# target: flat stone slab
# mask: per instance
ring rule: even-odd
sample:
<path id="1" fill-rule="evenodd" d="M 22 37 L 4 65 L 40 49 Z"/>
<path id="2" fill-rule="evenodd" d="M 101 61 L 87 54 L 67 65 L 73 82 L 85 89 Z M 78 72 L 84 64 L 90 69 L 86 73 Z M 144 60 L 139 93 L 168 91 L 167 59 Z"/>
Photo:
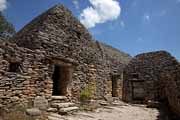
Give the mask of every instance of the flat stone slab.
<path id="1" fill-rule="evenodd" d="M 53 102 L 52 107 L 59 108 L 65 108 L 70 107 L 76 105 L 74 103 L 68 102 L 66 103 L 54 103 Z"/>
<path id="2" fill-rule="evenodd" d="M 54 100 L 64 100 L 68 98 L 65 96 L 51 96 L 51 99 Z"/>
<path id="3" fill-rule="evenodd" d="M 79 109 L 78 107 L 68 107 L 66 108 L 62 108 L 58 111 L 61 113 L 67 113 L 73 111 L 75 111 Z"/>
<path id="4" fill-rule="evenodd" d="M 32 109 L 27 109 L 26 112 L 27 115 L 34 116 L 40 116 L 42 112 L 38 109 L 36 108 L 30 108 Z"/>
<path id="5" fill-rule="evenodd" d="M 59 110 L 56 108 L 49 108 L 48 107 L 47 112 L 57 112 Z"/>
<path id="6" fill-rule="evenodd" d="M 104 101 L 100 101 L 99 104 L 103 106 L 108 106 L 110 104 L 108 102 Z"/>
<path id="7" fill-rule="evenodd" d="M 39 108 L 41 110 L 46 110 L 48 107 L 48 100 L 43 96 L 37 96 L 34 100 L 34 108 Z"/>

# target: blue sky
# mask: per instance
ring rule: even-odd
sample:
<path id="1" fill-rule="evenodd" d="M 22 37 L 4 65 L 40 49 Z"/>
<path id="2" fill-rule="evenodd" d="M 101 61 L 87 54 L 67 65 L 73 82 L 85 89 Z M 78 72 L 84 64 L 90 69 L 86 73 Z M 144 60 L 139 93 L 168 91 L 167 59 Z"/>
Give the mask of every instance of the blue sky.
<path id="1" fill-rule="evenodd" d="M 106 19 L 102 23 L 98 22 L 92 27 L 92 25 L 89 29 L 95 39 L 104 42 L 113 46 L 123 51 L 128 53 L 133 56 L 140 53 L 158 50 L 167 50 L 178 59 L 180 60 L 180 0 L 116 0 L 116 1 L 121 9 L 121 13 L 114 13 L 115 17 L 110 20 Z M 83 11 L 89 7 L 94 8 L 92 1 L 97 1 L 95 0 L 36 0 L 8 0 L 7 6 L 5 10 L 3 11 L 8 20 L 13 23 L 17 31 L 21 29 L 21 28 L 35 17 L 44 11 L 58 3 L 62 3 L 71 10 L 76 17 L 80 19 L 80 17 L 83 13 Z M 114 17 L 110 15 L 114 8 L 105 10 L 107 11 L 111 17 Z M 113 1 L 115 0 L 108 0 Z M 114 10 L 117 11 L 117 9 Z"/>

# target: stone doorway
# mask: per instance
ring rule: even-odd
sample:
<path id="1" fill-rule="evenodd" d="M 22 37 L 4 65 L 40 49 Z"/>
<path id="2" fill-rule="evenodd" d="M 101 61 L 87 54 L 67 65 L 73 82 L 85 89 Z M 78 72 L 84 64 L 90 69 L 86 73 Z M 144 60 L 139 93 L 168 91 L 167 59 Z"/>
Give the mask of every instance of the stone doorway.
<path id="1" fill-rule="evenodd" d="M 146 92 L 145 94 L 144 82 L 142 81 L 135 81 L 133 82 L 132 83 L 132 96 L 133 100 L 140 101 L 141 101 L 145 100 Z"/>
<path id="2" fill-rule="evenodd" d="M 120 92 L 119 94 L 120 91 L 120 88 L 119 83 L 120 85 L 119 81 L 120 83 L 120 75 L 112 75 L 112 79 L 111 77 L 112 81 L 112 97 L 119 97 Z"/>
<path id="3" fill-rule="evenodd" d="M 68 86 L 70 82 L 71 77 L 70 79 L 71 74 L 70 67 L 66 66 L 63 66 L 55 64 L 54 67 L 53 76 L 52 74 L 53 86 L 53 92 L 52 94 L 56 96 L 66 96 L 68 91 Z"/>

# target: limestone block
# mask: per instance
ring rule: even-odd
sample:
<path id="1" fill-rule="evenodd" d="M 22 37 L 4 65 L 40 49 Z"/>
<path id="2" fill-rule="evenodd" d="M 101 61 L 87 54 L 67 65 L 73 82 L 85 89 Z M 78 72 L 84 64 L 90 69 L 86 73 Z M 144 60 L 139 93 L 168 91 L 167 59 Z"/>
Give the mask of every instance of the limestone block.
<path id="1" fill-rule="evenodd" d="M 34 100 L 34 106 L 35 108 L 39 108 L 41 110 L 46 110 L 48 107 L 48 100 L 43 96 L 37 96 Z"/>
<path id="2" fill-rule="evenodd" d="M 34 116 L 40 116 L 42 113 L 39 109 L 35 108 L 30 108 L 32 109 L 27 109 L 26 112 L 27 115 Z"/>

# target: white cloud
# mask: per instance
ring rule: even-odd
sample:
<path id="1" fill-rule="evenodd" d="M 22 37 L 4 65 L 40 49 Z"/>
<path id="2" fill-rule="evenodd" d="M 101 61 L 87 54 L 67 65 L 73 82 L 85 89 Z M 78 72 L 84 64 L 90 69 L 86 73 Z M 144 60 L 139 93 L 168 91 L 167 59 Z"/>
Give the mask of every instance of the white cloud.
<path id="1" fill-rule="evenodd" d="M 90 6 L 84 9 L 82 13 L 80 15 L 80 19 L 81 23 L 85 25 L 87 28 L 91 28 L 96 26 L 96 24 L 103 23 L 108 22 L 106 21 L 111 21 L 116 20 L 119 16 L 121 12 L 121 8 L 119 2 L 115 0 L 89 0 L 89 2 L 93 5 L 91 6 Z"/>
<path id="2" fill-rule="evenodd" d="M 72 1 L 76 8 L 77 9 L 79 9 L 79 1 L 78 0 L 74 0 Z"/>
<path id="3" fill-rule="evenodd" d="M 0 0 L 0 11 L 2 11 L 6 9 L 7 7 L 7 0 Z"/>

